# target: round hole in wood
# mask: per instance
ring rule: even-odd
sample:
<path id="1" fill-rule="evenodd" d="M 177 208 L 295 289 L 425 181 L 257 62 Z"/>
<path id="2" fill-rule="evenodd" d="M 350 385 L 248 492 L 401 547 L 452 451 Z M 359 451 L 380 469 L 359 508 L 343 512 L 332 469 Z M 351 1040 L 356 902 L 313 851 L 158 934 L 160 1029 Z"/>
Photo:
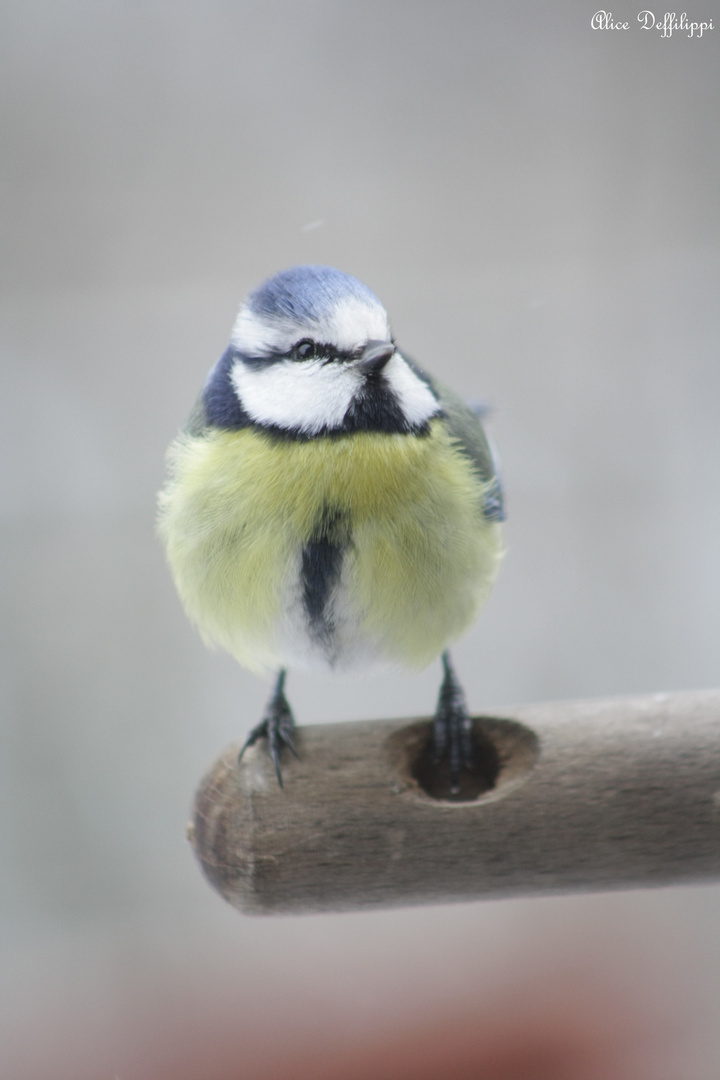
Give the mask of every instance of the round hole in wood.
<path id="1" fill-rule="evenodd" d="M 493 717 L 475 717 L 472 722 L 473 768 L 462 768 L 456 791 L 452 790 L 449 761 L 446 754 L 439 762 L 434 762 L 432 721 L 413 722 L 393 734 L 388 741 L 388 747 L 393 763 L 405 780 L 405 785 L 434 800 L 445 803 L 465 803 L 500 797 L 526 779 L 535 763 L 539 752 L 539 741 L 534 732 L 516 721 Z"/>

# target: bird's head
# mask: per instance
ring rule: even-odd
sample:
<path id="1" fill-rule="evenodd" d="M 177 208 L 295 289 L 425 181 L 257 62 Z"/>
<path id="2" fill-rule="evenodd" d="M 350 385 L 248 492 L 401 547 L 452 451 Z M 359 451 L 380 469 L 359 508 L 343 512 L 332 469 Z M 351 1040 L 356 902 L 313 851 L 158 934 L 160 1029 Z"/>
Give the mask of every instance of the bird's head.
<path id="1" fill-rule="evenodd" d="M 325 266 L 298 266 L 275 275 L 250 294 L 242 306 L 233 329 L 230 346 L 209 376 L 204 393 L 208 421 L 223 426 L 243 426 L 248 423 L 298 437 L 366 430 L 409 432 L 425 429 L 430 418 L 441 410 L 428 380 L 398 352 L 391 335 L 387 314 L 376 296 L 354 277 Z"/>

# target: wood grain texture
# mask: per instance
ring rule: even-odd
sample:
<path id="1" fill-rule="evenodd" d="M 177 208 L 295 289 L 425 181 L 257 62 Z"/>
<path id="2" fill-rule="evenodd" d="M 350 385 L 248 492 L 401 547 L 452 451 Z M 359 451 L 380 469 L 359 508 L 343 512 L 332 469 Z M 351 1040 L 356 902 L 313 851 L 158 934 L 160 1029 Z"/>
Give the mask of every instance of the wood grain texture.
<path id="1" fill-rule="evenodd" d="M 653 885 L 720 877 L 720 690 L 619 699 L 529 705 L 474 719 L 477 769 L 454 802 L 449 795 L 446 776 L 432 766 L 429 753 L 430 720 L 402 720 L 316 725 L 298 729 L 299 760 L 284 758 L 285 788 L 279 789 L 263 740 L 247 752 L 238 766 L 239 743 L 229 747 L 208 772 L 197 793 L 190 838 L 207 878 L 230 903 L 247 913 L 323 911 L 464 900 L 492 896 Z"/>

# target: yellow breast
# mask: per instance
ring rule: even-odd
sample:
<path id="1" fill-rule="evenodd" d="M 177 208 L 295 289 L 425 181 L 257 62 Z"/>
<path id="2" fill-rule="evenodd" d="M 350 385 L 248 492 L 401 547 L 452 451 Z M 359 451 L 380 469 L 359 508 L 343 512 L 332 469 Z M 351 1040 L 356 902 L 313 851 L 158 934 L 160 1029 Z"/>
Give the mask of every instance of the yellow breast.
<path id="1" fill-rule="evenodd" d="M 484 519 L 481 510 L 485 487 L 453 442 L 441 420 L 435 420 L 427 437 L 366 433 L 305 441 L 275 440 L 250 428 L 237 431 L 212 430 L 200 437 L 182 436 L 170 451 L 171 479 L 162 495 L 160 525 L 173 575 L 184 606 L 207 640 L 220 645 L 253 670 L 318 663 L 347 668 L 373 658 L 414 667 L 424 666 L 469 627 L 490 590 L 501 555 L 501 527 Z M 347 544 L 333 601 L 333 647 L 313 641 L 302 612 L 301 553 L 328 515 L 341 517 Z"/>

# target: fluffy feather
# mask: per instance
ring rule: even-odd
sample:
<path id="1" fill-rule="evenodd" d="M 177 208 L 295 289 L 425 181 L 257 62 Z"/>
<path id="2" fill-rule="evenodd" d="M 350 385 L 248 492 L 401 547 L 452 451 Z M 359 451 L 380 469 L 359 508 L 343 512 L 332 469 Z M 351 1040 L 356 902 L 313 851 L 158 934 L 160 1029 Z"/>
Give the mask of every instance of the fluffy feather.
<path id="1" fill-rule="evenodd" d="M 251 430 L 211 431 L 200 437 L 181 436 L 170 450 L 171 480 L 161 499 L 161 530 L 181 600 L 207 641 L 223 647 L 248 668 L 261 672 L 287 666 L 350 669 L 389 663 L 416 669 L 430 663 L 447 644 L 467 631 L 495 580 L 502 549 L 500 526 L 482 515 L 487 486 L 440 420 L 434 420 L 426 438 L 363 433 L 337 440 L 279 441 Z M 342 515 L 349 540 L 330 600 L 334 629 L 328 640 L 320 640 L 310 631 L 303 598 L 302 555 L 329 511 Z"/>

